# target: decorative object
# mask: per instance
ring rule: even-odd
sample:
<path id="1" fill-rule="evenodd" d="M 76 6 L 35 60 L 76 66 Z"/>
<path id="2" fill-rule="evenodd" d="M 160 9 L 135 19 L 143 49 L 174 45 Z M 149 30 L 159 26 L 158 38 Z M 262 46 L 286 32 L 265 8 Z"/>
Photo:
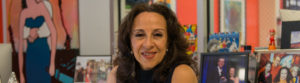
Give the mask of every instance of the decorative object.
<path id="1" fill-rule="evenodd" d="M 300 25 L 300 21 L 285 21 L 287 22 L 283 22 L 282 25 L 281 45 L 281 49 L 294 48 L 298 48 L 300 47 L 300 43 L 299 39 L 296 38 L 299 38 Z"/>
<path id="2" fill-rule="evenodd" d="M 17 80 L 15 72 L 11 72 L 11 74 L 9 78 L 8 83 L 18 83 L 18 80 Z"/>
<path id="3" fill-rule="evenodd" d="M 241 36 L 240 36 L 241 38 L 240 43 L 241 45 L 245 45 L 245 33 L 246 35 L 245 26 L 245 0 L 220 0 L 220 31 L 223 32 L 240 32 Z"/>
<path id="4" fill-rule="evenodd" d="M 247 83 L 248 79 L 248 67 L 249 53 L 247 52 L 242 52 L 244 53 L 239 52 L 237 53 L 202 53 L 201 56 L 200 76 L 201 83 L 230 83 L 232 82 Z"/>
<path id="5" fill-rule="evenodd" d="M 276 30 L 272 29 L 268 32 L 270 32 L 270 38 L 269 42 L 270 40 L 269 45 L 269 50 L 275 50 L 276 49 L 275 40 L 275 31 Z"/>
<path id="6" fill-rule="evenodd" d="M 111 56 L 103 56 L 100 55 L 96 56 L 77 56 L 76 65 L 74 78 L 74 82 L 77 83 L 83 83 L 81 82 L 90 83 L 106 83 L 107 77 L 110 72 L 112 67 L 111 62 Z"/>

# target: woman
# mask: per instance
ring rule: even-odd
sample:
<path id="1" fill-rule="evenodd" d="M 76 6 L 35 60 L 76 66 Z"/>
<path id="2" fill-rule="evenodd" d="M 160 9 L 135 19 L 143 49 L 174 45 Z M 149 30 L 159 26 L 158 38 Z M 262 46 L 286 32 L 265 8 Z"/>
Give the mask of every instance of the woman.
<path id="1" fill-rule="evenodd" d="M 274 80 L 274 83 L 292 83 L 292 76 L 288 68 L 286 67 L 282 67 L 279 72 L 276 76 Z"/>
<path id="2" fill-rule="evenodd" d="M 270 73 L 272 66 L 271 68 L 272 63 L 271 62 L 267 62 L 265 66 L 265 72 L 261 72 L 258 79 L 259 81 L 259 83 L 272 83 L 272 74 Z"/>
<path id="3" fill-rule="evenodd" d="M 291 71 L 293 83 L 299 83 L 299 79 L 300 81 L 299 77 L 299 73 L 298 75 L 299 69 L 299 67 L 295 65 L 292 67 L 291 67 L 290 71 Z"/>
<path id="4" fill-rule="evenodd" d="M 23 54 L 23 45 L 25 46 L 26 50 L 25 66 L 26 74 L 26 82 L 31 83 L 50 83 L 51 81 L 50 75 L 51 76 L 53 76 L 55 72 L 55 64 L 56 42 L 56 30 L 52 21 L 49 13 L 42 0 L 26 0 L 26 7 L 21 11 L 20 18 L 20 24 L 19 28 L 20 35 L 19 50 L 18 54 L 19 58 L 19 62 L 20 80 L 21 83 L 24 83 L 25 81 L 23 70 L 24 61 Z M 48 37 L 40 37 L 39 30 L 43 25 L 48 25 L 47 28 L 48 26 L 50 32 L 49 36 L 50 40 L 49 46 L 47 42 L 48 41 Z M 24 38 L 24 27 L 29 27 L 30 29 L 29 36 Z"/>
<path id="5" fill-rule="evenodd" d="M 156 4 L 149 5 L 145 4 L 140 4 L 135 7 L 132 10 L 124 19 L 119 29 L 118 46 L 120 52 L 115 61 L 114 61 L 116 66 L 113 69 L 108 78 L 108 83 L 154 83 L 168 83 L 172 82 L 187 83 L 197 83 L 197 79 L 195 71 L 196 64 L 191 58 L 191 56 L 187 56 L 186 51 L 187 47 L 186 41 L 183 36 L 183 29 L 177 20 L 176 16 L 170 9 L 165 6 Z"/>
<path id="6" fill-rule="evenodd" d="M 239 83 L 239 79 L 237 75 L 236 74 L 236 68 L 234 67 L 230 67 L 229 70 L 229 78 L 228 83 Z"/>

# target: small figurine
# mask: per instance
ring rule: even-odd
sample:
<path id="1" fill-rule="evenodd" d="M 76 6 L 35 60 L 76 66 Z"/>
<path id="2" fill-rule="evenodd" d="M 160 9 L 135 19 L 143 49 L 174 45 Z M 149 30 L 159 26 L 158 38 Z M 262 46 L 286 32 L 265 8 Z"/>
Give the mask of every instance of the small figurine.
<path id="1" fill-rule="evenodd" d="M 276 49 L 275 42 L 275 31 L 276 30 L 272 29 L 270 31 L 270 37 L 269 50 L 275 50 Z"/>

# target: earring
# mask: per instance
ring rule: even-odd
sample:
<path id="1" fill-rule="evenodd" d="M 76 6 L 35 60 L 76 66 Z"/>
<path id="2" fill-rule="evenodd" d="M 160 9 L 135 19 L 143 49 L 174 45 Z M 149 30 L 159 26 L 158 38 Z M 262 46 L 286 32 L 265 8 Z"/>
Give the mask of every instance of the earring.
<path id="1" fill-rule="evenodd" d="M 168 49 L 165 51 L 168 52 Z"/>
<path id="2" fill-rule="evenodd" d="M 133 54 L 132 50 L 131 52 L 130 50 L 130 54 Z"/>

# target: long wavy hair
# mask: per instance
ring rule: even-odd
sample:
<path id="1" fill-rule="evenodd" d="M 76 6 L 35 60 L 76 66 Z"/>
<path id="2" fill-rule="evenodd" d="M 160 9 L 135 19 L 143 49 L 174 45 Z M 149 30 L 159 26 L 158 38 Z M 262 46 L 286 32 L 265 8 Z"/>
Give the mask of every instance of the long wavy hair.
<path id="1" fill-rule="evenodd" d="M 156 83 L 161 83 L 166 81 L 171 73 L 174 73 L 169 71 L 177 65 L 184 64 L 188 65 L 193 68 L 197 76 L 198 72 L 197 68 L 197 62 L 193 61 L 191 57 L 186 54 L 188 46 L 186 39 L 184 37 L 184 29 L 182 28 L 175 15 L 169 8 L 164 5 L 160 4 L 139 4 L 134 7 L 124 19 L 123 19 L 119 28 L 118 37 L 118 47 L 119 51 L 115 60 L 114 63 L 115 66 L 118 65 L 117 74 L 116 73 L 117 83 L 136 83 L 137 81 L 135 77 L 136 67 L 139 67 L 139 64 L 132 53 L 130 52 L 132 51 L 131 44 L 130 36 L 132 32 L 133 23 L 136 16 L 143 12 L 153 12 L 157 13 L 161 15 L 165 18 L 167 26 L 167 36 L 168 34 L 167 41 L 168 46 L 167 48 L 168 50 L 161 63 L 156 66 L 157 69 L 154 72 L 153 77 L 153 81 Z"/>
<path id="2" fill-rule="evenodd" d="M 291 83 L 289 82 L 292 81 L 292 77 L 293 78 L 291 74 L 291 73 L 287 67 L 282 67 L 277 74 L 274 80 L 274 82 L 278 83 L 279 81 L 280 83 L 280 76 L 283 69 L 287 70 L 287 74 L 286 81 L 287 83 Z"/>

